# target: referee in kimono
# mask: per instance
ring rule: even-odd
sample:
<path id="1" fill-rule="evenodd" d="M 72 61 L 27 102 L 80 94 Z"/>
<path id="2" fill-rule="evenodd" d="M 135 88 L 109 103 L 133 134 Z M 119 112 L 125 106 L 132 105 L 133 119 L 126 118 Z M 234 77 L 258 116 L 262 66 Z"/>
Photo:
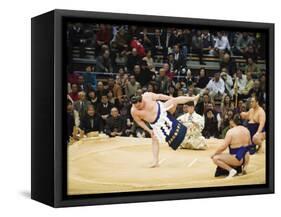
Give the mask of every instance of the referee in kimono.
<path id="1" fill-rule="evenodd" d="M 203 150 L 207 149 L 207 144 L 205 139 L 202 135 L 202 131 L 204 127 L 204 117 L 200 115 L 195 112 L 195 106 L 193 101 L 190 101 L 184 105 L 184 109 L 185 113 L 177 118 L 180 122 L 184 124 L 189 130 L 187 134 L 183 144 L 181 144 L 181 148 L 199 150 Z"/>

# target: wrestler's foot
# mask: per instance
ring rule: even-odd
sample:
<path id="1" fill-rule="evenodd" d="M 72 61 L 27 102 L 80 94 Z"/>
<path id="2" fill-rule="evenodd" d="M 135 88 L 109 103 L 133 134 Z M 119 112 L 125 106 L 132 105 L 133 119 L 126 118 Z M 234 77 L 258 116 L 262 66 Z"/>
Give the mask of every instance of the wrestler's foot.
<path id="1" fill-rule="evenodd" d="M 159 164 L 159 162 L 153 162 L 149 167 L 149 168 L 153 168 L 161 166 Z"/>
<path id="2" fill-rule="evenodd" d="M 256 153 L 264 153 L 263 148 L 262 150 L 262 145 L 256 145 Z"/>
<path id="3" fill-rule="evenodd" d="M 237 173 L 238 172 L 234 169 L 232 169 L 229 171 L 229 175 L 225 178 L 228 178 L 226 179 L 234 177 Z"/>
<path id="4" fill-rule="evenodd" d="M 194 98 L 194 104 L 196 105 L 199 100 L 201 95 L 199 94 L 197 94 Z"/>

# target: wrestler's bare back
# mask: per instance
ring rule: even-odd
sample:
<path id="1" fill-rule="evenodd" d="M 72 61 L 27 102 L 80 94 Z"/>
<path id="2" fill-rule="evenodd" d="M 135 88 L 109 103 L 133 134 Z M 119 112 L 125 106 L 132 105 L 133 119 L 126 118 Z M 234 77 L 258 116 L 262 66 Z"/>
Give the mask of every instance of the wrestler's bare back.
<path id="1" fill-rule="evenodd" d="M 147 92 L 149 93 L 144 93 L 142 96 L 142 100 L 144 103 L 144 107 L 140 110 L 137 109 L 133 106 L 131 109 L 132 114 L 133 114 L 143 120 L 150 123 L 154 122 L 157 116 L 158 108 L 157 103 L 158 102 L 153 99 L 152 93 L 151 93 Z"/>
<path id="2" fill-rule="evenodd" d="M 251 140 L 250 139 L 250 133 L 248 129 L 246 127 L 242 126 L 237 126 L 233 128 L 232 128 L 227 132 L 226 139 L 229 139 L 229 143 L 232 149 L 233 148 L 237 148 L 243 146 L 247 146 L 249 145 Z"/>

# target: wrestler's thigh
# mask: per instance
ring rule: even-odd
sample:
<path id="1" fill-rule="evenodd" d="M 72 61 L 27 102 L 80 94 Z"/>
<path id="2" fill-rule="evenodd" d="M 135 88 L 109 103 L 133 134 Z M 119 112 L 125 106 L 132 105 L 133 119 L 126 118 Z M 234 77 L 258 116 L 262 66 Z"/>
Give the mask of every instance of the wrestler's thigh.
<path id="1" fill-rule="evenodd" d="M 216 158 L 224 162 L 229 165 L 236 166 L 240 166 L 242 164 L 242 160 L 240 161 L 237 159 L 236 158 L 234 155 L 226 154 L 221 154 Z"/>
<path id="2" fill-rule="evenodd" d="M 177 105 L 175 100 L 173 99 L 171 99 L 169 100 L 165 102 L 164 101 L 164 106 L 166 110 L 167 111 L 168 111 L 173 114 L 176 110 Z"/>

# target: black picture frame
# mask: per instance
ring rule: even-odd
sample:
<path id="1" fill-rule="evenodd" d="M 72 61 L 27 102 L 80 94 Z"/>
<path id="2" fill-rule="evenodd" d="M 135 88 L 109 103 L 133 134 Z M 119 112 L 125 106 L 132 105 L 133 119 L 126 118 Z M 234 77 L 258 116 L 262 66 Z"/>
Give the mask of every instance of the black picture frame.
<path id="1" fill-rule="evenodd" d="M 32 117 L 31 172 L 31 198 L 54 207 L 59 207 L 138 202 L 182 199 L 247 195 L 274 193 L 274 24 L 270 23 L 263 23 L 217 20 L 141 15 L 110 13 L 81 11 L 61 10 L 54 10 L 33 18 L 31 22 L 31 41 L 32 61 L 31 65 L 32 83 L 32 98 L 31 113 Z M 63 110 L 66 104 L 64 97 L 66 90 L 64 86 L 64 82 L 66 78 L 64 67 L 66 55 L 64 49 L 64 23 L 68 20 L 104 20 L 117 22 L 155 24 L 165 25 L 169 24 L 231 29 L 243 29 L 258 30 L 266 33 L 267 53 L 267 71 L 269 74 L 267 81 L 267 88 L 268 98 L 267 103 L 268 109 L 266 126 L 268 130 L 267 140 L 268 146 L 266 153 L 266 184 L 247 186 L 237 186 L 157 191 L 101 194 L 97 195 L 66 196 L 66 148 L 64 142 L 64 130 L 63 125 L 65 117 Z"/>

